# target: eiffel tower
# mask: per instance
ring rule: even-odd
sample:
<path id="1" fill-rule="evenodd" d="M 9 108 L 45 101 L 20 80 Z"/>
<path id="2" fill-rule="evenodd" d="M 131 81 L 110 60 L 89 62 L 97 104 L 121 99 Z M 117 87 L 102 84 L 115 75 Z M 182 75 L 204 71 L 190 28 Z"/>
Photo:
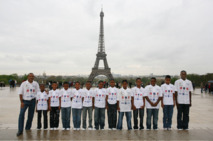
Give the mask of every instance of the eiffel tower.
<path id="1" fill-rule="evenodd" d="M 93 81 L 94 78 L 99 75 L 103 75 L 107 76 L 109 80 L 112 79 L 113 79 L 113 77 L 111 73 L 111 70 L 108 65 L 106 57 L 108 55 L 105 53 L 104 36 L 104 26 L 103 21 L 104 13 L 101 9 L 100 16 L 100 31 L 99 36 L 98 53 L 96 55 L 96 59 L 94 67 L 93 66 L 92 71 L 88 79 L 89 81 Z M 100 60 L 103 60 L 104 66 L 103 68 L 99 68 L 99 64 Z"/>

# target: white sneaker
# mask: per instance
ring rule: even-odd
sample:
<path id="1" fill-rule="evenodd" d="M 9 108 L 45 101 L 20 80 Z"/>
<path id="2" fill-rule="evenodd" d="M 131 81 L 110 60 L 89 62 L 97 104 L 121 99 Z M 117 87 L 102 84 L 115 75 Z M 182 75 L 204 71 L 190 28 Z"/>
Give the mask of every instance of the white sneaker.
<path id="1" fill-rule="evenodd" d="M 164 130 L 167 130 L 167 128 L 164 128 Z"/>
<path id="2" fill-rule="evenodd" d="M 112 128 L 107 129 L 110 130 L 112 130 Z"/>
<path id="3" fill-rule="evenodd" d="M 87 130 L 84 128 L 80 129 L 83 130 Z"/>
<path id="4" fill-rule="evenodd" d="M 173 129 L 169 128 L 167 129 L 170 131 Z"/>
<path id="5" fill-rule="evenodd" d="M 184 130 L 182 129 L 177 129 L 180 130 Z"/>
<path id="6" fill-rule="evenodd" d="M 54 130 L 54 128 L 50 128 L 50 130 Z"/>
<path id="7" fill-rule="evenodd" d="M 73 128 L 73 130 L 77 130 L 77 128 Z"/>
<path id="8" fill-rule="evenodd" d="M 93 128 L 88 128 L 88 130 L 93 130 Z"/>
<path id="9" fill-rule="evenodd" d="M 67 130 L 64 128 L 62 128 L 62 130 Z"/>
<path id="10" fill-rule="evenodd" d="M 58 128 L 54 128 L 54 130 L 58 130 Z"/>
<path id="11" fill-rule="evenodd" d="M 66 130 L 70 130 L 70 128 L 66 128 Z"/>
<path id="12" fill-rule="evenodd" d="M 112 130 L 118 130 L 116 128 L 112 128 Z"/>
<path id="13" fill-rule="evenodd" d="M 77 130 L 80 130 L 80 128 L 77 128 Z"/>

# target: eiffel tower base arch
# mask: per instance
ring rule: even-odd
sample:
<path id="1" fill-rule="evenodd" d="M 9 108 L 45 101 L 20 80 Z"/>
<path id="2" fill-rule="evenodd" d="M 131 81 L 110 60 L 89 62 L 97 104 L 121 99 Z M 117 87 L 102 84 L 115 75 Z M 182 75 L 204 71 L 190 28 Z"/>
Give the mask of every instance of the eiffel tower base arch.
<path id="1" fill-rule="evenodd" d="M 91 73 L 88 79 L 88 81 L 91 81 L 92 82 L 96 76 L 101 75 L 105 75 L 109 80 L 113 79 L 113 76 L 112 76 L 110 68 L 106 69 L 97 69 L 93 68 Z"/>

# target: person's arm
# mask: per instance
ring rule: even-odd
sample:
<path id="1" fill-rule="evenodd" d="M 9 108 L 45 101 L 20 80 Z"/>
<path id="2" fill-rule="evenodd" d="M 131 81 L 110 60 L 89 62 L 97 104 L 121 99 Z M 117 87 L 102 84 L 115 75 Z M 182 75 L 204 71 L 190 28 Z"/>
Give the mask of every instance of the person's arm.
<path id="1" fill-rule="evenodd" d="M 108 110 L 108 95 L 106 95 L 106 103 L 105 101 L 106 105 L 106 109 Z"/>
<path id="2" fill-rule="evenodd" d="M 145 97 L 143 97 L 143 103 L 144 103 L 142 107 L 141 105 L 141 109 L 144 109 L 145 105 Z"/>
<path id="3" fill-rule="evenodd" d="M 176 106 L 178 109 L 178 102 L 177 97 L 178 99 L 177 92 L 176 90 L 175 93 Z"/>
<path id="4" fill-rule="evenodd" d="M 59 106 L 58 108 L 60 111 L 61 107 L 61 97 L 59 97 Z"/>
<path id="5" fill-rule="evenodd" d="M 48 104 L 48 108 L 50 112 L 51 110 L 51 97 L 49 97 Z"/>
<path id="6" fill-rule="evenodd" d="M 132 108 L 132 110 L 136 110 L 136 108 L 134 104 L 134 96 L 131 96 Z"/>
<path id="7" fill-rule="evenodd" d="M 119 100 L 118 102 L 117 100 L 117 110 L 120 112 Z"/>
<path id="8" fill-rule="evenodd" d="M 92 100 L 92 104 L 93 110 L 95 108 L 94 104 L 95 102 L 95 97 L 93 97 Z"/>
<path id="9" fill-rule="evenodd" d="M 38 100 L 36 100 L 36 107 L 35 105 L 36 112 L 38 112 L 37 109 Z"/>
<path id="10" fill-rule="evenodd" d="M 24 108 L 23 95 L 21 94 L 19 95 L 21 106 L 21 108 Z"/>
<path id="11" fill-rule="evenodd" d="M 151 106 L 153 106 L 153 102 L 150 100 L 148 96 L 145 96 L 145 99 L 149 102 Z"/>
<path id="12" fill-rule="evenodd" d="M 161 100 L 161 107 L 164 108 L 164 104 L 163 101 L 164 97 L 162 97 Z"/>
<path id="13" fill-rule="evenodd" d="M 190 100 L 189 98 L 190 102 L 189 106 L 191 107 L 192 106 L 191 97 L 192 94 L 190 90 L 189 95 Z"/>
<path id="14" fill-rule="evenodd" d="M 173 105 L 175 108 L 175 102 L 176 104 L 175 97 L 175 93 L 173 93 L 173 101 L 174 105 Z"/>
<path id="15" fill-rule="evenodd" d="M 157 103 L 156 101 L 153 105 L 155 108 L 162 99 L 162 97 L 159 97 L 157 101 Z"/>

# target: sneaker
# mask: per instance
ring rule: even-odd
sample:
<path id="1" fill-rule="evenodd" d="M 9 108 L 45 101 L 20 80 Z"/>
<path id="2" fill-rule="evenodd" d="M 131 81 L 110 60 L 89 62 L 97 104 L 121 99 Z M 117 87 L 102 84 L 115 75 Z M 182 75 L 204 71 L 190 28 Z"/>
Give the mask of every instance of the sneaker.
<path id="1" fill-rule="evenodd" d="M 170 131 L 173 129 L 169 128 L 167 129 Z"/>
<path id="2" fill-rule="evenodd" d="M 112 130 L 118 130 L 116 128 L 112 128 Z"/>
<path id="3" fill-rule="evenodd" d="M 83 130 L 87 130 L 84 128 L 80 129 Z"/>
<path id="4" fill-rule="evenodd" d="M 80 128 L 77 128 L 77 130 L 80 130 Z"/>
<path id="5" fill-rule="evenodd" d="M 155 129 L 153 130 L 159 130 L 157 129 L 159 128 Z"/>
<path id="6" fill-rule="evenodd" d="M 93 130 L 93 128 L 88 128 L 88 130 Z"/>
<path id="7" fill-rule="evenodd" d="M 189 128 L 185 129 L 182 130 L 189 130 Z"/>
<path id="8" fill-rule="evenodd" d="M 73 130 L 77 130 L 77 128 L 73 128 Z"/>
<path id="9" fill-rule="evenodd" d="M 49 130 L 46 128 L 42 129 L 45 130 Z"/>
<path id="10" fill-rule="evenodd" d="M 62 130 L 66 130 L 66 128 L 62 128 Z"/>
<path id="11" fill-rule="evenodd" d="M 19 130 L 16 135 L 19 136 L 23 134 L 23 132 L 19 132 Z"/>
<path id="12" fill-rule="evenodd" d="M 180 128 L 179 128 L 178 130 L 184 130 Z"/>
<path id="13" fill-rule="evenodd" d="M 167 128 L 164 128 L 164 130 L 167 130 Z"/>
<path id="14" fill-rule="evenodd" d="M 66 128 L 66 130 L 70 130 L 70 128 Z"/>
<path id="15" fill-rule="evenodd" d="M 112 130 L 112 128 L 107 129 L 110 130 Z"/>
<path id="16" fill-rule="evenodd" d="M 58 130 L 58 128 L 54 128 L 54 130 Z"/>
<path id="17" fill-rule="evenodd" d="M 54 130 L 54 128 L 50 128 L 50 130 Z"/>

